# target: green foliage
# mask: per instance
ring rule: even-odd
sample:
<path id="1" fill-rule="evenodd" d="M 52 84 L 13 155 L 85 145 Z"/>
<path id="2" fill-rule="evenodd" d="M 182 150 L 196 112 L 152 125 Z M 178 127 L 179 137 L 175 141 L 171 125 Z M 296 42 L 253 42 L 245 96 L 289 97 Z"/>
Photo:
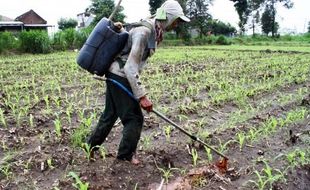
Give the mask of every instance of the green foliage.
<path id="1" fill-rule="evenodd" d="M 76 182 L 71 185 L 77 189 L 82 190 L 87 190 L 89 185 L 90 184 L 86 182 L 84 183 L 83 183 L 78 175 L 74 172 L 69 172 L 68 176 L 72 177 L 75 181 Z"/>
<path id="2" fill-rule="evenodd" d="M 262 25 L 262 30 L 267 36 L 271 32 L 273 37 L 275 33 L 277 33 L 279 26 L 279 24 L 275 21 L 275 17 L 276 11 L 273 7 L 267 6 L 266 7 L 262 15 L 261 21 Z"/>
<path id="3" fill-rule="evenodd" d="M 92 24 L 95 25 L 104 17 L 108 18 L 111 14 L 115 8 L 115 5 L 113 0 L 91 0 L 92 2 L 91 6 L 87 8 L 87 10 L 86 11 L 95 15 L 97 15 L 96 16 L 93 21 Z M 125 15 L 122 12 L 124 9 L 121 5 L 112 19 L 114 21 L 124 22 Z"/>
<path id="4" fill-rule="evenodd" d="M 76 33 L 74 29 L 72 28 L 68 28 L 70 29 L 67 29 L 63 31 L 64 33 L 64 38 L 66 42 L 66 49 L 74 49 L 75 33 Z"/>
<path id="5" fill-rule="evenodd" d="M 308 23 L 308 33 L 310 33 L 310 20 Z"/>
<path id="6" fill-rule="evenodd" d="M 273 38 L 269 36 L 264 35 L 260 35 L 256 34 L 251 36 L 240 36 L 232 38 L 231 39 L 232 43 L 235 44 L 257 45 L 268 45 L 285 46 L 290 45 L 290 44 L 294 46 L 307 46 L 307 43 L 310 43 L 310 34 L 306 33 L 307 34 L 297 35 L 285 35 L 281 36 L 278 38 Z"/>
<path id="7" fill-rule="evenodd" d="M 78 23 L 77 20 L 71 18 L 67 19 L 65 18 L 61 18 L 58 22 L 58 28 L 61 30 L 69 29 L 70 28 L 74 28 L 76 27 Z"/>
<path id="8" fill-rule="evenodd" d="M 238 14 L 239 18 L 239 22 L 238 24 L 240 28 L 240 33 L 243 34 L 244 34 L 245 30 L 245 26 L 247 22 L 248 18 L 250 12 L 248 2 L 247 0 L 230 0 L 234 2 L 234 6 Z"/>
<path id="9" fill-rule="evenodd" d="M 231 44 L 227 38 L 225 37 L 226 36 L 220 35 L 217 39 L 215 43 L 219 45 L 230 45 Z"/>
<path id="10" fill-rule="evenodd" d="M 150 10 L 149 10 L 151 14 L 152 15 L 156 13 L 157 8 L 159 8 L 164 1 L 165 0 L 149 0 L 149 4 Z"/>
<path id="11" fill-rule="evenodd" d="M 236 28 L 230 25 L 229 23 L 227 24 L 216 19 L 209 19 L 207 23 L 207 30 L 211 32 L 212 34 L 217 35 L 221 35 L 219 34 L 226 35 L 232 35 L 236 33 Z"/>
<path id="12" fill-rule="evenodd" d="M 212 0 L 189 0 L 187 3 L 187 8 L 188 6 L 187 12 L 189 16 L 191 19 L 190 26 L 197 29 L 199 32 L 200 36 L 208 34 L 207 33 L 207 23 L 208 19 L 212 18 L 210 14 L 208 12 L 208 7 Z"/>
<path id="13" fill-rule="evenodd" d="M 78 31 L 76 31 L 72 28 L 71 28 L 61 31 L 56 32 L 52 38 L 52 46 L 54 50 L 65 50 L 70 49 L 81 48 L 87 39 L 92 30 L 92 27 L 86 27 L 88 28 L 84 28 Z"/>
<path id="14" fill-rule="evenodd" d="M 187 45 L 204 45 L 208 44 L 213 45 L 215 44 L 220 45 L 230 45 L 231 43 L 231 41 L 226 37 L 222 35 L 218 36 L 210 35 L 209 36 L 205 36 L 194 38 L 191 40 L 190 44 Z"/>
<path id="15" fill-rule="evenodd" d="M 0 32 L 0 53 L 4 52 L 6 50 L 10 50 L 17 47 L 17 41 L 15 37 L 14 37 L 12 33 L 8 32 Z"/>
<path id="16" fill-rule="evenodd" d="M 294 4 L 293 3 L 291 0 L 255 0 L 257 1 L 261 2 L 259 3 L 265 6 L 265 9 L 261 19 L 262 25 L 262 29 L 265 34 L 272 33 L 272 37 L 274 37 L 278 30 L 279 26 L 279 24 L 275 21 L 277 12 L 276 9 L 276 4 L 278 3 L 282 3 L 284 7 L 288 9 L 292 8 Z"/>
<path id="17" fill-rule="evenodd" d="M 51 43 L 47 32 L 46 31 L 32 30 L 30 31 L 25 31 L 21 32 L 20 37 L 21 46 L 21 50 L 24 52 L 31 53 L 47 53 L 51 52 Z"/>
<path id="18" fill-rule="evenodd" d="M 81 48 L 86 41 L 91 32 L 93 28 L 92 27 L 88 27 L 86 28 L 80 29 L 80 30 L 75 32 L 74 47 L 77 48 Z"/>
<path id="19" fill-rule="evenodd" d="M 203 37 L 196 40 L 196 42 L 200 43 L 199 42 L 199 41 L 203 44 L 201 45 L 206 44 L 215 44 L 216 40 L 217 42 L 217 37 L 213 35 L 209 35 L 211 36 L 203 36 Z"/>
<path id="20" fill-rule="evenodd" d="M 249 182 L 250 182 L 254 183 L 256 187 L 260 190 L 268 189 L 267 188 L 268 186 L 270 190 L 272 188 L 273 184 L 274 183 L 278 181 L 286 181 L 285 176 L 286 175 L 282 172 L 280 170 L 271 168 L 266 161 L 264 161 L 265 165 L 265 169 L 264 167 L 261 172 L 255 171 L 253 172 L 255 173 L 257 177 L 257 181 L 250 180 Z"/>
<path id="21" fill-rule="evenodd" d="M 78 147 L 82 146 L 83 142 L 84 143 L 87 136 L 88 133 L 89 135 L 90 130 L 91 129 L 87 126 L 83 124 L 78 127 L 78 128 L 74 130 L 73 134 L 71 136 L 71 141 L 74 146 Z"/>
<path id="22" fill-rule="evenodd" d="M 67 44 L 65 38 L 64 33 L 63 31 L 59 31 L 55 33 L 52 38 L 52 46 L 54 50 L 62 50 L 62 51 L 66 49 Z"/>

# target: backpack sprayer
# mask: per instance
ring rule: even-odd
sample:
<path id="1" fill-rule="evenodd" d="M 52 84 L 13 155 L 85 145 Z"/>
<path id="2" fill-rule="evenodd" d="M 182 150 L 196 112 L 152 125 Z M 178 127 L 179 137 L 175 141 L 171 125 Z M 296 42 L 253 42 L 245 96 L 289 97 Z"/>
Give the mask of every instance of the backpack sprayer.
<path id="1" fill-rule="evenodd" d="M 124 47 L 127 41 L 129 35 L 127 31 L 121 31 L 116 27 L 112 21 L 112 19 L 116 12 L 122 0 L 120 0 L 111 15 L 107 18 L 102 18 L 97 24 L 93 30 L 80 50 L 77 58 L 77 62 L 82 68 L 86 70 L 92 74 L 97 74 L 95 75 L 103 76 L 108 70 L 114 59 L 118 54 Z"/>

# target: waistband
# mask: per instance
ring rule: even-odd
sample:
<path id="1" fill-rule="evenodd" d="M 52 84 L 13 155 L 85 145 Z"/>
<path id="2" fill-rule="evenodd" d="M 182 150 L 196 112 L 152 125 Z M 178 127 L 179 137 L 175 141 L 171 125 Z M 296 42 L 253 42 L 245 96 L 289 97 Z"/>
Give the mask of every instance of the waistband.
<path id="1" fill-rule="evenodd" d="M 128 78 L 125 78 L 110 72 L 108 72 L 105 74 L 106 78 L 110 78 L 115 80 L 119 82 L 131 90 L 130 84 L 127 79 Z"/>

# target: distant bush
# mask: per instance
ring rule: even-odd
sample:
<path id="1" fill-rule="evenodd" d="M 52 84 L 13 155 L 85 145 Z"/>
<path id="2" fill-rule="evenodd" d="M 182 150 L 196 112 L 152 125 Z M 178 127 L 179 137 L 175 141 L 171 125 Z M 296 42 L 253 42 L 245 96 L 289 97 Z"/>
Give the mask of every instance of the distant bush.
<path id="1" fill-rule="evenodd" d="M 56 32 L 52 37 L 52 46 L 53 50 L 59 51 L 59 50 L 61 51 L 66 50 L 67 45 L 64 34 L 62 31 L 58 31 L 60 32 Z"/>
<path id="2" fill-rule="evenodd" d="M 172 40 L 166 39 L 168 40 L 164 40 L 158 45 L 161 46 L 181 46 L 185 45 L 185 42 L 184 41 L 180 39 Z"/>
<path id="3" fill-rule="evenodd" d="M 93 28 L 91 27 L 87 27 L 75 32 L 75 34 L 74 43 L 73 43 L 75 48 L 80 49 L 86 41 L 91 32 Z"/>
<path id="4" fill-rule="evenodd" d="M 169 32 L 167 32 L 163 34 L 165 36 L 163 38 L 166 40 L 170 40 L 177 39 L 177 37 L 175 33 Z"/>
<path id="5" fill-rule="evenodd" d="M 280 35 L 275 36 L 277 37 L 272 37 L 264 35 L 260 35 L 256 34 L 252 36 L 241 36 L 235 37 L 231 39 L 232 43 L 236 44 L 253 45 L 272 45 L 270 44 L 277 45 L 281 45 L 289 43 L 289 44 L 294 45 L 306 45 L 307 42 L 310 43 L 310 34 L 305 33 L 307 34 L 295 35 L 289 35 L 287 34 L 282 36 Z"/>
<path id="6" fill-rule="evenodd" d="M 197 45 L 213 44 L 214 44 L 217 38 L 217 37 L 213 35 L 208 35 L 210 36 L 205 36 L 194 38 L 194 44 Z"/>
<path id="7" fill-rule="evenodd" d="M 210 36 L 206 36 L 198 37 L 194 39 L 194 43 L 192 44 L 197 45 L 203 45 L 210 44 L 225 45 L 229 45 L 232 43 L 223 35 L 218 36 L 212 35 L 208 35 Z"/>
<path id="8" fill-rule="evenodd" d="M 59 31 L 54 34 L 52 38 L 52 46 L 54 50 L 61 50 L 74 49 L 74 45 L 75 35 L 76 32 L 75 29 L 71 28 L 60 31 Z"/>
<path id="9" fill-rule="evenodd" d="M 217 39 L 215 43 L 219 45 L 230 45 L 231 43 L 225 36 L 221 35 L 217 38 Z"/>
<path id="10" fill-rule="evenodd" d="M 294 38 L 290 35 L 285 35 L 281 37 L 281 40 L 288 41 L 292 41 L 293 39 Z"/>
<path id="11" fill-rule="evenodd" d="M 64 35 L 64 38 L 66 42 L 66 49 L 74 49 L 74 45 L 75 35 L 76 32 L 75 29 L 71 28 L 69 28 L 63 31 Z"/>
<path id="12" fill-rule="evenodd" d="M 12 33 L 8 32 L 0 32 L 0 53 L 2 53 L 2 52 L 11 50 L 17 48 L 17 40 L 13 35 Z"/>
<path id="13" fill-rule="evenodd" d="M 21 51 L 29 53 L 47 53 L 51 52 L 51 43 L 47 32 L 46 31 L 32 30 L 30 31 L 25 31 L 21 32 L 19 37 L 21 45 L 20 43 L 20 45 Z"/>

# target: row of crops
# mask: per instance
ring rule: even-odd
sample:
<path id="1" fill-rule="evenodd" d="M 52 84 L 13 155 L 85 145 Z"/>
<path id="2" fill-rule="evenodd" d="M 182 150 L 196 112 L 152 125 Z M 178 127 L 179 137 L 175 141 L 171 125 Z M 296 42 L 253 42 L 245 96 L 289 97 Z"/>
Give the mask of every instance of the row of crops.
<path id="1" fill-rule="evenodd" d="M 196 46 L 192 47 L 161 47 L 151 59 L 141 78 L 156 109 L 180 124 L 187 130 L 216 147 L 221 152 L 231 157 L 232 164 L 238 171 L 238 178 L 227 184 L 214 183 L 227 188 L 239 187 L 264 189 L 291 182 L 287 177 L 298 168 L 309 166 L 310 151 L 309 146 L 310 140 L 309 133 L 310 113 L 309 104 L 310 48 L 306 46 L 302 47 L 224 46 Z M 0 174 L 0 189 L 16 189 L 22 184 L 29 188 L 43 188 L 48 187 L 69 189 L 73 187 L 91 189 L 106 182 L 105 180 L 117 181 L 114 175 L 108 176 L 107 171 L 112 158 L 108 157 L 110 149 L 117 149 L 118 139 L 113 139 L 100 147 L 101 160 L 90 163 L 90 150 L 79 148 L 84 145 L 85 138 L 100 116 L 104 106 L 105 83 L 94 79 L 75 63 L 77 52 L 61 52 L 42 55 L 19 55 L 7 57 L 0 57 Z M 190 140 L 168 125 L 151 115 L 146 115 L 146 126 L 150 126 L 142 134 L 139 150 L 146 158 L 163 145 L 167 150 L 175 148 L 174 152 L 179 152 L 173 168 L 151 164 L 150 169 L 134 168 L 142 173 L 129 181 L 126 177 L 121 180 L 127 188 L 138 188 L 145 189 L 146 185 L 138 185 L 142 177 L 147 183 L 164 178 L 167 184 L 177 176 L 185 176 L 187 171 L 213 162 L 216 158 L 208 148 L 194 146 L 187 155 L 184 151 Z M 83 171 L 88 168 L 101 166 L 105 162 L 103 169 L 96 171 L 105 176 L 102 180 L 83 179 Z M 207 186 L 209 178 L 203 176 L 190 185 L 202 188 Z M 54 173 L 52 178 L 39 181 L 29 177 L 29 173 L 37 177 Z M 143 174 L 153 172 L 155 177 L 151 180 Z M 112 136 L 122 134 L 117 126 Z M 182 164 L 182 160 L 187 160 L 191 164 Z M 257 149 L 263 152 L 258 158 Z M 117 189 L 113 182 L 110 188 Z M 70 180 L 69 184 L 59 183 Z M 290 146 L 284 144 L 289 140 Z M 295 134 L 297 141 L 292 140 Z M 85 162 L 91 165 L 85 167 Z M 153 125 L 160 126 L 153 129 Z M 224 176 L 232 180 L 231 176 Z"/>

